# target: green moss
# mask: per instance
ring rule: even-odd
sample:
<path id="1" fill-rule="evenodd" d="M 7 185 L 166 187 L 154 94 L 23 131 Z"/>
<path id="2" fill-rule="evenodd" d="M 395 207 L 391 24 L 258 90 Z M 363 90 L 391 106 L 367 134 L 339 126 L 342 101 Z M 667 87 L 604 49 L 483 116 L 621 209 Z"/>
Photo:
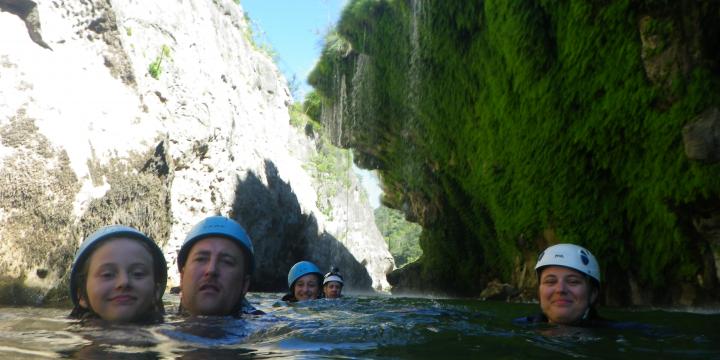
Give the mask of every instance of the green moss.
<path id="1" fill-rule="evenodd" d="M 353 1 L 348 4 L 309 79 L 322 99 L 323 111 L 341 109 L 343 145 L 353 148 L 363 162 L 381 170 L 386 205 L 403 210 L 426 228 L 421 238 L 423 271 L 447 290 L 471 293 L 478 288 L 478 279 L 511 279 L 518 260 L 556 241 L 580 243 L 594 251 L 611 278 L 624 279 L 629 271 L 645 287 L 662 292 L 663 284 L 694 280 L 701 267 L 695 262 L 702 247 L 680 222 L 676 208 L 720 195 L 720 166 L 689 162 L 683 154 L 681 127 L 702 111 L 719 103 L 718 74 L 710 61 L 695 61 L 691 72 L 673 72 L 672 90 L 648 81 L 637 20 L 647 11 L 670 14 L 671 3 L 660 1 L 568 2 L 518 0 L 427 2 L 413 10 L 413 1 Z M 677 20 L 659 17 L 645 28 L 658 39 L 657 53 L 678 34 Z M 375 96 L 358 110 L 358 93 Z"/>
<path id="2" fill-rule="evenodd" d="M 25 273 L 37 267 L 55 274 L 63 274 L 72 259 L 74 248 L 72 233 L 73 225 L 73 202 L 80 185 L 71 167 L 67 153 L 51 147 L 49 141 L 39 132 L 34 119 L 30 118 L 22 110 L 0 129 L 3 145 L 12 148 L 12 153 L 3 159 L 3 166 L 0 172 L 0 207 L 5 215 L 0 235 L 3 240 L 2 248 L 13 253 L 8 255 L 22 260 L 14 264 L 11 269 L 4 268 L 6 278 L 0 282 L 0 303 L 11 304 L 35 304 L 40 301 L 43 289 L 24 288 L 25 277 L 13 278 L 9 273 Z"/>
<path id="3" fill-rule="evenodd" d="M 92 160 L 96 172 L 96 176 L 106 180 L 111 187 L 103 197 L 92 200 L 78 225 L 79 238 L 83 238 L 103 226 L 110 224 L 122 224 L 135 227 L 147 234 L 162 247 L 169 237 L 171 223 L 169 190 L 167 174 L 163 169 L 166 160 L 162 141 L 157 148 L 146 153 L 131 154 L 128 158 L 112 158 L 105 164 L 101 164 L 96 159 Z"/>

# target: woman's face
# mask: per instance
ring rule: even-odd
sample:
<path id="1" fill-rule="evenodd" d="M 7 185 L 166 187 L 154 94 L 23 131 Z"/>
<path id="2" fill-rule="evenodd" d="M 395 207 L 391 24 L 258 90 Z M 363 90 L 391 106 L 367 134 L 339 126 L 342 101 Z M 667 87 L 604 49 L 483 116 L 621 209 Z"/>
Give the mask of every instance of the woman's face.
<path id="1" fill-rule="evenodd" d="M 156 294 L 154 275 L 153 259 L 146 247 L 136 240 L 124 238 L 115 238 L 106 241 L 93 251 L 88 261 L 87 279 L 85 284 L 86 296 L 80 294 L 79 303 L 82 307 L 91 309 L 105 320 L 116 322 L 131 322 L 140 320 L 150 312 L 154 306 Z"/>
<path id="2" fill-rule="evenodd" d="M 320 288 L 320 282 L 317 275 L 313 274 L 308 274 L 299 278 L 294 284 L 293 293 L 295 297 L 299 301 L 303 301 L 308 300 L 317 299 L 319 294 Z"/>
<path id="3" fill-rule="evenodd" d="M 579 272 L 571 269 L 560 266 L 548 266 L 542 270 L 540 277 L 539 295 L 541 310 L 547 317 L 550 323 L 565 324 L 571 324 L 581 319 L 590 306 L 595 300 L 597 296 L 597 291 L 586 276 Z"/>

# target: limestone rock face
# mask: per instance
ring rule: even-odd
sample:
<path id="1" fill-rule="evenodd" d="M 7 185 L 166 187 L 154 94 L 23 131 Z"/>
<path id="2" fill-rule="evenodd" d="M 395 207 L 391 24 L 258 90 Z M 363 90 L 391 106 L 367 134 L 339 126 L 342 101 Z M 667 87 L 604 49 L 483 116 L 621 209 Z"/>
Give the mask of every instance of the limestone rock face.
<path id="1" fill-rule="evenodd" d="M 689 159 L 712 163 L 720 161 L 720 111 L 716 108 L 711 108 L 703 113 L 696 119 L 683 127 L 683 141 L 686 155 Z"/>
<path id="2" fill-rule="evenodd" d="M 292 102 L 286 83 L 270 58 L 253 47 L 241 7 L 231 1 L 160 1 L 106 0 L 30 1 L 0 0 L 0 233 L 0 301 L 19 303 L 41 301 L 48 293 L 64 295 L 67 272 L 80 241 L 99 226 L 114 223 L 132 225 L 151 235 L 164 248 L 170 272 L 169 286 L 180 283 L 175 258 L 186 232 L 200 219 L 215 214 L 232 216 L 246 227 L 256 246 L 258 270 L 253 289 L 284 290 L 287 270 L 297 260 L 312 259 L 322 268 L 335 265 L 345 270 L 350 288 L 388 290 L 385 274 L 395 265 L 372 219 L 372 212 L 351 173 L 351 188 L 328 199 L 342 216 L 329 217 L 319 211 L 317 185 L 302 166 L 315 149 L 311 138 L 289 124 L 288 105 Z M 17 3 L 34 13 L 24 17 Z"/>

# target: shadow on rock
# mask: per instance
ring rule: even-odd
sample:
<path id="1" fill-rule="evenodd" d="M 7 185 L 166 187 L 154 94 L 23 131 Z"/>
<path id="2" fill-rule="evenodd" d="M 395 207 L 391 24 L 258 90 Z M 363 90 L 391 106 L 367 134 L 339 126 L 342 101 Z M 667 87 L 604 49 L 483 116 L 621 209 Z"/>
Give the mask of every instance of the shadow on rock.
<path id="1" fill-rule="evenodd" d="M 301 260 L 310 260 L 317 264 L 323 272 L 333 265 L 339 267 L 344 275 L 348 289 L 358 291 L 371 291 L 372 280 L 364 265 L 357 261 L 344 244 L 325 231 L 320 232 L 317 220 L 313 214 L 304 214 L 297 198 L 290 185 L 279 177 L 277 169 L 273 162 L 265 160 L 265 170 L 266 186 L 258 175 L 251 172 L 245 179 L 239 179 L 235 195 L 232 217 L 238 220 L 247 230 L 253 241 L 256 257 L 256 269 L 250 291 L 287 291 L 287 273 L 292 265 Z"/>

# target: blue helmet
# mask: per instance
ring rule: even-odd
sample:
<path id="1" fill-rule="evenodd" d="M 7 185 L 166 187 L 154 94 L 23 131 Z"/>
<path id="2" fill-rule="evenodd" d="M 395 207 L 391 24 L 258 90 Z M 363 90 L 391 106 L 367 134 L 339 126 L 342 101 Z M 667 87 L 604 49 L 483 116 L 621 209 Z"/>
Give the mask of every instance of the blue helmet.
<path id="1" fill-rule="evenodd" d="M 70 296 L 75 306 L 79 306 L 79 300 L 77 291 L 79 286 L 77 277 L 79 272 L 83 269 L 85 263 L 91 254 L 104 240 L 121 237 L 139 240 L 147 245 L 153 258 L 154 271 L 156 280 L 160 286 L 160 297 L 165 289 L 167 281 L 167 264 L 162 251 L 155 242 L 146 235 L 138 230 L 132 227 L 121 225 L 111 225 L 100 228 L 85 239 L 78 250 L 72 265 L 70 277 Z"/>
<path id="2" fill-rule="evenodd" d="M 191 248 L 197 242 L 205 238 L 215 236 L 225 238 L 235 242 L 244 252 L 246 255 L 248 274 L 252 274 L 255 266 L 253 245 L 249 237 L 242 226 L 234 220 L 221 216 L 212 216 L 204 219 L 194 226 L 188 234 L 179 252 L 177 260 L 178 270 L 182 271 Z"/>
<path id="3" fill-rule="evenodd" d="M 293 265 L 288 274 L 288 286 L 291 292 L 294 284 L 296 280 L 305 275 L 310 274 L 317 274 L 320 280 L 323 278 L 323 275 L 318 267 L 313 263 L 309 261 L 301 261 Z"/>

